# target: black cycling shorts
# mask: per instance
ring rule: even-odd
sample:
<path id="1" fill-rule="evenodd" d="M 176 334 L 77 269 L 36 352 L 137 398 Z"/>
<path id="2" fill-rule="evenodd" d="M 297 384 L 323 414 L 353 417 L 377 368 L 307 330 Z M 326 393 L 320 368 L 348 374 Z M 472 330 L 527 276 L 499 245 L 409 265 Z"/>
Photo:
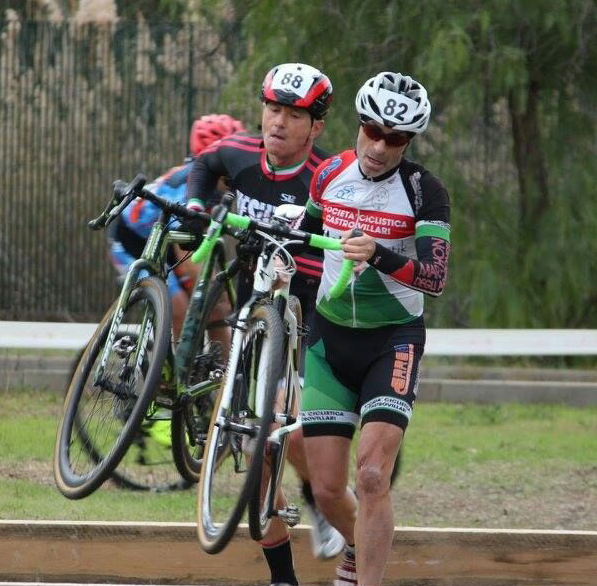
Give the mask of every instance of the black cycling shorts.
<path id="1" fill-rule="evenodd" d="M 424 351 L 425 339 L 425 326 L 422 316 L 404 325 L 390 325 L 377 328 L 351 328 L 334 324 L 315 312 L 307 349 L 305 380 L 302 395 L 301 414 L 304 436 L 336 435 L 352 438 L 360 418 L 361 426 L 369 422 L 386 422 L 406 429 L 412 415 L 412 410 L 418 388 L 420 361 Z"/>

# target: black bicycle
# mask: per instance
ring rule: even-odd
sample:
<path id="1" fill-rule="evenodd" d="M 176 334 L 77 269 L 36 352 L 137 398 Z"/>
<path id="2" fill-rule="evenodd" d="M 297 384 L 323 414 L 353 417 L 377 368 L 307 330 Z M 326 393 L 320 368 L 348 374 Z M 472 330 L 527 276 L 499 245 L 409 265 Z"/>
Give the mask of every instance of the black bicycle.
<path id="1" fill-rule="evenodd" d="M 227 335 L 229 324 L 216 309 L 235 306 L 234 285 L 222 269 L 226 263 L 223 242 L 218 238 L 206 258 L 194 288 L 178 344 L 174 347 L 171 334 L 172 316 L 171 303 L 165 280 L 170 269 L 167 260 L 169 247 L 174 243 L 189 247 L 198 241 L 199 234 L 172 228 L 172 219 L 209 222 L 210 217 L 160 197 L 143 188 L 146 179 L 139 175 L 129 184 L 118 180 L 114 185 L 113 196 L 101 215 L 88 224 L 94 230 L 104 228 L 137 197 L 145 198 L 159 206 L 162 211 L 150 234 L 141 257 L 132 264 L 126 275 L 120 295 L 101 321 L 78 362 L 66 395 L 55 444 L 53 467 L 57 488 L 68 498 L 76 499 L 88 496 L 113 475 L 124 484 L 145 488 L 171 485 L 168 479 L 163 483 L 155 475 L 155 471 L 173 459 L 179 474 L 188 482 L 197 482 L 214 398 L 223 375 L 222 348 L 218 338 Z M 233 199 L 224 197 L 221 208 L 225 208 Z M 171 452 L 171 457 L 165 458 L 166 449 Z"/>

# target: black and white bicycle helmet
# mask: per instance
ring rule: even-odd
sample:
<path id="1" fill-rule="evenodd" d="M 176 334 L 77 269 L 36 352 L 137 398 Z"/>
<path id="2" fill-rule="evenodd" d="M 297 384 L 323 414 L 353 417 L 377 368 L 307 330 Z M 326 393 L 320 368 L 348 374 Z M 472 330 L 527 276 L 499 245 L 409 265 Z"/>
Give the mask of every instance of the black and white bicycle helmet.
<path id="1" fill-rule="evenodd" d="M 430 118 L 431 108 L 425 88 L 419 83 L 408 76 L 391 72 L 382 72 L 366 81 L 357 94 L 355 102 L 357 111 L 362 122 L 374 121 L 389 128 L 420 134 L 426 130 Z"/>
<path id="2" fill-rule="evenodd" d="M 330 79 L 319 70 L 309 65 L 300 63 L 286 63 L 273 67 L 267 74 L 263 82 L 261 92 L 261 99 L 264 103 L 269 101 L 305 109 L 316 119 L 322 119 L 328 111 L 332 100 L 333 90 Z"/>

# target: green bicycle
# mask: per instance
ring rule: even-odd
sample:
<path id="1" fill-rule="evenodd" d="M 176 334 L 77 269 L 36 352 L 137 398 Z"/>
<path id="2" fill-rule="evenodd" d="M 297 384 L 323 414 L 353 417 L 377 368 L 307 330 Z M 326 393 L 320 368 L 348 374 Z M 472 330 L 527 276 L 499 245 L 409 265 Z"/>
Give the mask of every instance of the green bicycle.
<path id="1" fill-rule="evenodd" d="M 206 258 L 194 288 L 178 344 L 174 348 L 171 335 L 172 313 L 169 294 L 166 285 L 168 247 L 175 243 L 188 247 L 197 241 L 197 235 L 181 230 L 170 229 L 172 219 L 209 221 L 210 215 L 192 211 L 143 189 L 145 178 L 138 175 L 129 185 L 119 180 L 115 183 L 113 197 L 100 216 L 89 223 L 90 228 L 96 230 L 105 227 L 137 197 L 146 198 L 161 208 L 162 212 L 153 227 L 141 257 L 130 266 L 118 298 L 101 321 L 81 357 L 68 389 L 58 427 L 53 458 L 54 477 L 59 491 L 68 498 L 79 499 L 90 495 L 115 473 L 139 486 L 138 478 L 148 474 L 142 463 L 131 456 L 139 439 L 151 432 L 152 426 L 167 420 L 170 438 L 164 438 L 179 473 L 188 482 L 197 482 L 201 468 L 204 447 L 214 395 L 220 386 L 223 373 L 221 339 L 227 335 L 229 323 L 216 309 L 234 306 L 235 296 L 233 285 L 226 273 L 219 272 L 225 265 L 224 247 L 220 238 Z M 151 487 L 155 479 L 149 478 L 140 484 Z M 222 209 L 232 201 L 223 197 Z"/>

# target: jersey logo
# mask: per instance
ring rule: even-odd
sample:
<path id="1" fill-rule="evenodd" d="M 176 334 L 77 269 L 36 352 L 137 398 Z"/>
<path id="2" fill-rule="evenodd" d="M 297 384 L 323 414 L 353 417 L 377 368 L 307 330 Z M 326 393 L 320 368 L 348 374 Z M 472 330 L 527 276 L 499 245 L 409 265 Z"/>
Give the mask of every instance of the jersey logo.
<path id="1" fill-rule="evenodd" d="M 317 179 L 316 186 L 317 191 L 320 192 L 323 183 L 329 174 L 336 169 L 343 163 L 340 157 L 336 157 L 322 170 Z"/>
<path id="2" fill-rule="evenodd" d="M 274 211 L 277 206 L 262 202 L 255 198 L 248 196 L 237 190 L 237 211 L 239 215 L 248 216 L 252 219 L 257 220 L 269 221 L 273 215 Z"/>
<path id="3" fill-rule="evenodd" d="M 356 193 L 354 185 L 349 185 L 343 187 L 335 193 L 331 195 L 331 199 L 337 198 L 338 199 L 348 201 L 352 201 L 354 198 Z"/>
<path id="4" fill-rule="evenodd" d="M 419 171 L 415 171 L 409 178 L 412 187 L 415 195 L 414 202 L 414 211 L 416 215 L 422 206 L 422 201 L 423 197 L 422 190 L 420 182 L 421 178 L 421 174 Z"/>
<path id="5" fill-rule="evenodd" d="M 386 208 L 389 202 L 389 192 L 385 187 L 381 187 L 381 188 L 375 191 L 372 196 L 373 201 L 372 202 L 374 209 L 379 210 Z"/>
<path id="6" fill-rule="evenodd" d="M 285 193 L 280 193 L 280 200 L 286 203 L 294 203 L 296 200 L 296 196 L 294 195 L 289 194 Z"/>

